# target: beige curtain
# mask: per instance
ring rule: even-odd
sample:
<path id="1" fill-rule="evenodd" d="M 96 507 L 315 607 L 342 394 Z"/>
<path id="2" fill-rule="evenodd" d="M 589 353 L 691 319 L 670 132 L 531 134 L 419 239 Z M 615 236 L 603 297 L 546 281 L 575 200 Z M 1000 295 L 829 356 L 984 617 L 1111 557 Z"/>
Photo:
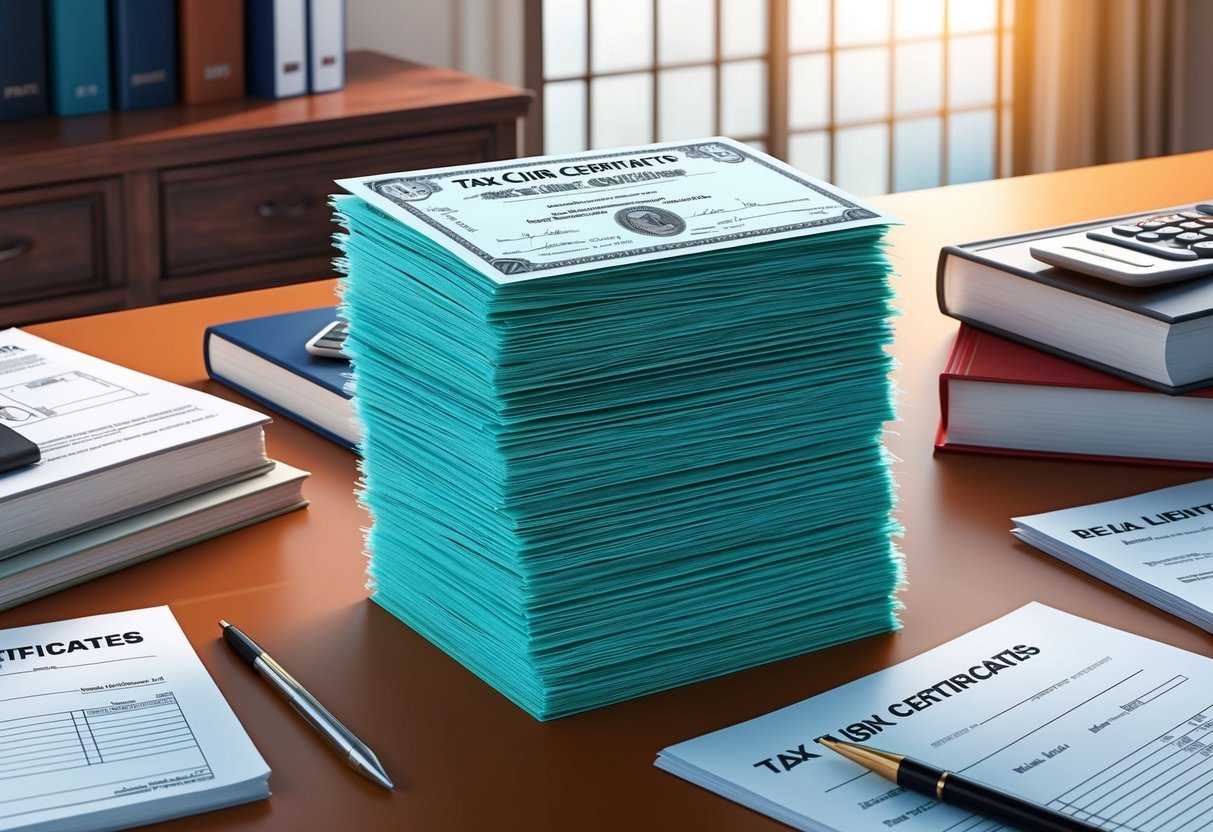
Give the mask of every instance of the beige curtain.
<path id="1" fill-rule="evenodd" d="M 1180 152 L 1183 143 L 1184 83 L 1184 29 L 1188 3 L 1200 0 L 1018 0 L 1016 4 L 1016 40 L 1014 69 L 1012 166 L 1016 175 Z M 1206 78 L 1192 78 L 1191 83 L 1206 84 Z"/>

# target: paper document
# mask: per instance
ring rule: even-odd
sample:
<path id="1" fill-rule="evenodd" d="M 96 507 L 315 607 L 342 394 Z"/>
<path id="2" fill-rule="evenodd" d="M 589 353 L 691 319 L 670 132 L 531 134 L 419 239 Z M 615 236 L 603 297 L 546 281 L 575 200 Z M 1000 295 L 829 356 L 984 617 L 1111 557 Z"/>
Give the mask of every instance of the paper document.
<path id="1" fill-rule="evenodd" d="M 464 261 L 501 284 L 521 280 L 719 250 L 749 244 L 889 223 L 893 220 L 829 184 L 811 178 L 772 157 L 725 137 L 609 150 L 344 179 L 336 183 L 384 213 L 451 250 Z"/>
<path id="2" fill-rule="evenodd" d="M 70 828 L 108 830 L 266 797 L 269 770 L 195 654 L 167 606 L 0 631 L 0 829 Z"/>
<path id="3" fill-rule="evenodd" d="M 1213 660 L 1033 603 L 929 652 L 826 693 L 756 719 L 662 750 L 656 765 L 796 827 L 811 830 L 938 832 L 990 832 L 1008 827 L 904 789 L 812 742 L 823 734 L 918 758 L 1111 830 L 1191 832 L 1213 826 Z"/>
<path id="4" fill-rule="evenodd" d="M 1021 540 L 1213 633 L 1213 480 L 1204 480 L 1120 499 L 1014 519 L 1013 534 Z"/>
<path id="5" fill-rule="evenodd" d="M 270 421 L 264 415 L 214 396 L 106 362 L 15 329 L 0 331 L 0 421 L 36 443 L 42 452 L 41 464 L 0 480 L 0 500 L 167 450 Z"/>

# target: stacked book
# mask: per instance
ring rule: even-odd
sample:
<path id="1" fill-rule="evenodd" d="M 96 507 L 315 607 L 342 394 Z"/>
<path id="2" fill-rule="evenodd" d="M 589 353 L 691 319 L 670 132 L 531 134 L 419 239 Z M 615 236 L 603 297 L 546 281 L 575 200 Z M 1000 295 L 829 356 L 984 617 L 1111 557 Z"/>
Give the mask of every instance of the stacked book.
<path id="1" fill-rule="evenodd" d="M 889 267 L 881 247 L 888 218 L 765 155 L 726 138 L 342 180 L 351 195 L 335 197 L 345 271 L 344 302 L 363 438 L 363 500 L 374 519 L 367 541 L 375 600 L 539 719 L 552 718 L 895 628 L 900 562 L 893 546 L 892 483 L 880 433 L 892 413 L 889 388 Z"/>
<path id="2" fill-rule="evenodd" d="M 0 609 L 302 506 L 301 482 L 308 474 L 267 459 L 264 444 L 265 416 L 233 403 L 93 358 L 16 329 L 0 331 L 0 424 L 37 446 L 39 461 L 0 474 Z"/>
<path id="3" fill-rule="evenodd" d="M 1032 250 L 1111 229 L 1130 230 L 1139 222 L 1164 219 L 1205 229 L 1213 240 L 1213 219 L 1187 205 L 942 249 L 939 265 L 938 294 L 941 312 L 963 321 L 940 381 L 941 423 L 935 447 L 942 450 L 1207 467 L 1213 464 L 1213 436 L 1208 429 L 1213 399 L 1213 272 L 1163 285 L 1125 285 L 1037 259 Z M 1104 245 L 1109 252 L 1149 264 L 1150 256 Z"/>

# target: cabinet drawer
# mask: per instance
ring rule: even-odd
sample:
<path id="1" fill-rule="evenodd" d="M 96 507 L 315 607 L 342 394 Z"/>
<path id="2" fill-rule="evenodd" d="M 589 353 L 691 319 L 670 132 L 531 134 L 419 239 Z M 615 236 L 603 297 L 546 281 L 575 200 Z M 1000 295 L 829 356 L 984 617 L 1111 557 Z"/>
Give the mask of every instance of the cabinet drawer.
<path id="1" fill-rule="evenodd" d="M 163 275 L 170 280 L 273 262 L 289 262 L 334 255 L 330 237 L 336 231 L 327 197 L 338 190 L 333 179 L 486 160 L 485 132 L 465 131 L 421 138 L 386 142 L 169 171 L 161 174 Z"/>
<path id="2" fill-rule="evenodd" d="M 103 180 L 0 194 L 0 306 L 111 289 L 122 284 L 120 237 L 120 204 L 121 186 L 117 180 Z"/>

